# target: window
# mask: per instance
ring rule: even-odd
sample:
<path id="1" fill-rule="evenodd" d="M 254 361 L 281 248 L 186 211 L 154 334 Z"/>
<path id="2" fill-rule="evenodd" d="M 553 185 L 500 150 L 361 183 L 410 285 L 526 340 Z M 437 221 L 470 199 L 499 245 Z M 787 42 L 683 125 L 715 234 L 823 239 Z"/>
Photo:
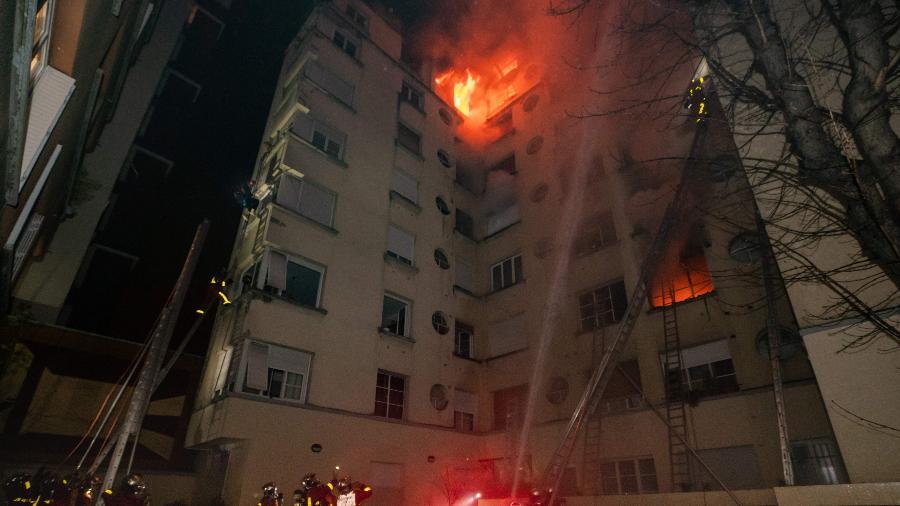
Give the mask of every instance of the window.
<path id="1" fill-rule="evenodd" d="M 579 256 L 590 254 L 604 247 L 615 243 L 617 239 L 615 229 L 611 214 L 604 213 L 585 219 L 578 237 L 575 239 L 574 250 L 575 254 Z"/>
<path id="2" fill-rule="evenodd" d="M 494 430 L 504 430 L 519 424 L 524 413 L 525 405 L 527 399 L 528 385 L 520 385 L 515 387 L 500 390 L 493 392 L 493 403 L 494 413 L 493 426 Z"/>
<path id="3" fill-rule="evenodd" d="M 449 326 L 447 321 L 446 316 L 442 311 L 435 311 L 432 316 L 432 325 L 436 332 L 442 335 L 447 334 L 449 330 Z"/>
<path id="4" fill-rule="evenodd" d="M 603 413 L 612 413 L 643 408 L 642 396 L 632 385 L 629 379 L 637 384 L 639 389 L 641 385 L 640 368 L 637 360 L 627 360 L 619 363 L 608 384 L 601 399 L 601 408 Z"/>
<path id="5" fill-rule="evenodd" d="M 321 298 L 322 282 L 325 272 L 325 268 L 309 261 L 274 251 L 268 251 L 263 258 L 260 275 L 257 281 L 257 287 L 271 293 L 305 306 L 314 307 L 319 307 Z"/>
<path id="6" fill-rule="evenodd" d="M 360 28 L 367 31 L 368 25 L 368 18 L 353 6 L 349 4 L 346 9 L 346 13 L 350 20 Z"/>
<path id="7" fill-rule="evenodd" d="M 397 142 L 403 147 L 416 154 L 421 154 L 421 139 L 420 135 L 408 127 L 401 123 L 398 123 L 398 135 Z"/>
<path id="8" fill-rule="evenodd" d="M 677 263 L 674 268 L 667 272 L 658 273 L 649 288 L 652 308 L 673 304 L 672 296 L 674 293 L 674 303 L 691 300 L 714 291 L 713 281 L 705 257 L 701 238 L 696 228 L 694 234 L 682 251 Z"/>
<path id="9" fill-rule="evenodd" d="M 739 389 L 734 367 L 727 341 L 725 339 L 701 345 L 682 349 L 682 383 L 684 391 L 692 393 L 695 397 L 700 397 L 738 391 Z M 660 357 L 661 363 L 665 363 L 662 353 Z"/>
<path id="10" fill-rule="evenodd" d="M 406 381 L 404 377 L 395 373 L 384 371 L 379 371 L 377 376 L 376 391 L 375 409 L 374 413 L 376 416 L 400 420 L 403 420 L 405 386 Z"/>
<path id="11" fill-rule="evenodd" d="M 305 77 L 337 99 L 347 105 L 352 105 L 354 92 L 354 86 L 345 81 L 329 70 L 324 67 L 316 61 L 309 61 L 304 66 L 304 73 Z"/>
<path id="12" fill-rule="evenodd" d="M 393 173 L 391 184 L 391 190 L 413 203 L 418 203 L 418 181 L 408 174 L 396 168 Z"/>
<path id="13" fill-rule="evenodd" d="M 549 381 L 547 385 L 546 398 L 551 404 L 558 405 L 564 402 L 567 397 L 569 389 L 568 381 L 564 378 L 559 376 L 554 376 Z"/>
<path id="14" fill-rule="evenodd" d="M 454 400 L 454 427 L 457 431 L 464 432 L 474 432 L 475 428 L 474 422 L 477 405 L 477 400 L 476 395 L 456 388 Z"/>
<path id="15" fill-rule="evenodd" d="M 423 111 L 424 109 L 424 101 L 422 93 L 415 89 L 405 82 L 403 82 L 401 87 L 400 100 L 409 104 L 418 110 Z"/>
<path id="16" fill-rule="evenodd" d="M 391 225 L 388 230 L 387 245 L 387 255 L 409 265 L 413 265 L 415 237 L 414 236 L 397 227 Z"/>
<path id="17" fill-rule="evenodd" d="M 517 171 L 516 166 L 515 155 L 513 154 L 502 160 L 495 165 L 490 169 L 491 172 L 495 171 L 499 171 L 504 172 L 508 174 L 516 174 Z"/>
<path id="18" fill-rule="evenodd" d="M 488 328 L 488 351 L 488 357 L 492 358 L 505 355 L 528 348 L 528 331 L 524 312 L 498 321 L 491 322 Z"/>
<path id="19" fill-rule="evenodd" d="M 600 468 L 603 495 L 639 494 L 644 493 L 658 493 L 658 487 L 654 461 L 652 457 L 641 458 L 613 461 L 601 463 Z"/>
<path id="20" fill-rule="evenodd" d="M 512 203 L 506 207 L 498 210 L 490 214 L 487 221 L 487 235 L 489 236 L 499 232 L 519 222 L 520 220 L 520 211 L 517 203 Z"/>
<path id="21" fill-rule="evenodd" d="M 829 439 L 822 438 L 791 442 L 791 454 L 796 477 L 796 485 L 825 485 L 846 483 L 848 479 L 840 454 L 834 442 Z"/>
<path id="22" fill-rule="evenodd" d="M 410 329 L 409 314 L 410 306 L 409 302 L 399 298 L 385 294 L 383 298 L 383 307 L 381 325 L 380 327 L 382 331 L 387 332 L 406 337 L 410 337 Z"/>
<path id="23" fill-rule="evenodd" d="M 450 208 L 445 199 L 441 196 L 437 196 L 435 199 L 436 206 L 442 215 L 450 215 Z"/>
<path id="24" fill-rule="evenodd" d="M 445 168 L 450 168 L 452 165 L 449 154 L 444 150 L 438 150 L 436 154 L 439 161 Z"/>
<path id="25" fill-rule="evenodd" d="M 335 45 L 352 58 L 357 59 L 358 55 L 359 41 L 340 30 L 335 29 L 332 40 Z"/>
<path id="26" fill-rule="evenodd" d="M 280 179 L 276 201 L 280 205 L 288 208 L 327 227 L 331 227 L 333 223 L 336 195 L 328 190 L 312 183 L 305 179 L 300 179 L 288 174 L 283 174 Z"/>
<path id="27" fill-rule="evenodd" d="M 247 393 L 269 398 L 283 399 L 304 402 L 306 395 L 306 388 L 312 356 L 308 353 L 288 348 L 251 341 L 247 341 L 245 350 L 246 356 L 241 391 Z"/>
<path id="28" fill-rule="evenodd" d="M 474 240 L 474 220 L 468 213 L 457 208 L 455 212 L 456 219 L 455 228 L 458 231 L 464 236 Z"/>
<path id="29" fill-rule="evenodd" d="M 497 291 L 511 286 L 521 281 L 523 276 L 521 255 L 516 255 L 493 265 L 491 269 L 492 291 Z"/>
<path id="30" fill-rule="evenodd" d="M 439 248 L 434 251 L 434 259 L 436 263 L 441 269 L 445 270 L 450 268 L 449 260 L 446 254 L 442 249 Z"/>
<path id="31" fill-rule="evenodd" d="M 346 134 L 320 121 L 317 121 L 305 114 L 299 114 L 294 117 L 294 122 L 290 129 L 293 134 L 309 143 L 319 150 L 333 158 L 339 160 L 343 158 L 346 141 Z"/>
<path id="32" fill-rule="evenodd" d="M 39 0 L 35 15 L 32 54 L 30 65 L 30 77 L 32 86 L 33 86 L 41 72 L 46 66 L 48 62 L 51 30 L 55 0 Z"/>
<path id="33" fill-rule="evenodd" d="M 579 295 L 579 311 L 582 331 L 588 331 L 619 322 L 626 311 L 628 302 L 623 281 L 619 281 Z"/>
<path id="34" fill-rule="evenodd" d="M 454 354 L 455 355 L 465 358 L 473 358 L 474 344 L 474 328 L 470 325 L 456 320 L 455 325 Z"/>

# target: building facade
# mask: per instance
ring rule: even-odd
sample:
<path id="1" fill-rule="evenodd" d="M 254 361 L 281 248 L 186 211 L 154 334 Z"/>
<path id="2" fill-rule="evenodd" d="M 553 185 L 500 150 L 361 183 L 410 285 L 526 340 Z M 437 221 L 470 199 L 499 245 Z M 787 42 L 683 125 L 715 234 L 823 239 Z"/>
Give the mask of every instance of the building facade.
<path id="1" fill-rule="evenodd" d="M 361 2 L 338 0 L 319 4 L 287 51 L 255 170 L 258 207 L 245 212 L 232 256 L 233 304 L 218 315 L 187 439 L 189 447 L 208 451 L 222 472 L 221 493 L 227 504 L 248 504 L 271 479 L 288 491 L 308 471 L 327 479 L 339 471 L 374 486 L 373 504 L 448 504 L 453 494 L 508 493 L 510 484 L 537 481 L 558 444 L 587 381 L 616 331 L 641 270 L 641 264 L 685 168 L 683 164 L 633 162 L 702 153 L 707 161 L 734 148 L 729 131 L 699 130 L 693 117 L 662 130 L 663 121 L 617 123 L 614 119 L 580 120 L 566 113 L 582 105 L 593 78 L 564 76 L 566 67 L 520 57 L 498 67 L 496 81 L 509 84 L 504 96 L 493 95 L 476 140 L 471 140 L 472 122 L 432 76 L 401 61 L 402 37 L 392 17 Z M 677 314 L 680 341 L 678 373 L 685 437 L 728 488 L 766 488 L 779 485 L 781 464 L 769 361 L 765 343 L 766 303 L 757 251 L 740 239 L 757 224 L 752 191 L 737 166 L 702 162 L 693 168 L 705 174 L 692 202 L 699 211 L 684 218 L 650 285 L 651 293 L 597 413 L 578 442 L 561 485 L 566 495 L 617 495 L 717 488 L 716 482 L 693 461 L 687 478 L 673 472 L 667 425 L 653 413 L 675 401 L 665 393 L 663 316 Z M 804 483 L 834 483 L 846 480 L 809 362 L 800 352 L 783 361 L 791 442 Z M 796 335 L 796 325 L 783 295 L 776 302 L 786 339 Z M 670 89 L 685 90 L 692 69 Z"/>

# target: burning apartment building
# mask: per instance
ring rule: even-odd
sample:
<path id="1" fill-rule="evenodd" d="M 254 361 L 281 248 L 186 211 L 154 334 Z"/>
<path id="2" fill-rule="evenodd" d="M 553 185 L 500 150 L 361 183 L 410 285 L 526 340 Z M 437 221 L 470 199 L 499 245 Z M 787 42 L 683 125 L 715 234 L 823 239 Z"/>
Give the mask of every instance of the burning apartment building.
<path id="1" fill-rule="evenodd" d="M 431 30 L 415 66 L 408 62 L 398 21 L 370 3 L 339 0 L 319 4 L 288 48 L 258 158 L 254 186 L 259 206 L 246 210 L 230 264 L 233 303 L 219 312 L 188 437 L 189 447 L 208 451 L 212 479 L 204 486 L 219 487 L 227 504 L 249 504 L 266 481 L 290 488 L 305 472 L 350 474 L 375 488 L 374 505 L 470 504 L 477 493 L 500 498 L 536 484 L 556 452 L 583 391 L 621 325 L 668 205 L 678 194 L 683 212 L 669 226 L 671 239 L 654 263 L 646 302 L 616 363 L 616 371 L 574 446 L 558 485 L 564 496 L 671 493 L 721 489 L 771 489 L 782 480 L 782 457 L 767 340 L 767 307 L 774 306 L 782 340 L 783 395 L 797 473 L 798 483 L 838 483 L 847 480 L 812 371 L 798 344 L 795 322 L 780 285 L 769 298 L 761 280 L 762 254 L 753 194 L 736 160 L 731 133 L 716 122 L 714 104 L 707 120 L 680 105 L 701 61 L 686 57 L 675 74 L 659 75 L 641 88 L 627 89 L 630 73 L 653 68 L 654 59 L 675 58 L 606 34 L 617 6 L 584 10 L 577 22 L 548 16 L 531 1 L 469 13 L 454 34 Z M 651 92 L 678 99 L 676 109 L 644 99 Z M 599 102 L 623 115 L 593 115 Z M 682 180 L 691 182 L 691 191 L 676 192 Z"/>

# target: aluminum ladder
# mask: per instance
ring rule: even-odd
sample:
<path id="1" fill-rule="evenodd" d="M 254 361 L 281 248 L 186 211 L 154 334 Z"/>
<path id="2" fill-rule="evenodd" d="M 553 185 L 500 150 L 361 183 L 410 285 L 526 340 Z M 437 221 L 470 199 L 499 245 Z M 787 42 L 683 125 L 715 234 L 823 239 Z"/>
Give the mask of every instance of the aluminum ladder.
<path id="1" fill-rule="evenodd" d="M 687 491 L 691 481 L 690 465 L 686 444 L 687 438 L 684 381 L 686 372 L 683 365 L 678 325 L 674 285 L 661 288 L 661 294 L 664 342 L 663 368 L 666 405 L 666 417 L 668 429 L 668 444 L 672 485 L 672 491 Z"/>

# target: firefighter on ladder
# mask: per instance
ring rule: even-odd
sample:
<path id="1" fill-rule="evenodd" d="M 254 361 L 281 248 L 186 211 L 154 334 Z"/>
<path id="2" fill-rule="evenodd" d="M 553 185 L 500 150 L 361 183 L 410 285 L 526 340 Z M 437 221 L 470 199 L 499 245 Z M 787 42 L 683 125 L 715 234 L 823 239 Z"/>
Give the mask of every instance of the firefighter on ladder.
<path id="1" fill-rule="evenodd" d="M 329 500 L 331 496 L 330 489 L 320 482 L 316 477 L 315 473 L 308 473 L 303 478 L 301 482 L 301 488 L 294 491 L 294 506 L 323 506 L 327 504 L 333 504 Z"/>
<path id="2" fill-rule="evenodd" d="M 326 485 L 330 490 L 333 502 L 328 503 L 337 506 L 356 506 L 362 503 L 371 496 L 373 492 L 371 487 L 357 482 L 353 482 L 349 476 L 345 476 L 338 480 L 333 480 Z"/>

